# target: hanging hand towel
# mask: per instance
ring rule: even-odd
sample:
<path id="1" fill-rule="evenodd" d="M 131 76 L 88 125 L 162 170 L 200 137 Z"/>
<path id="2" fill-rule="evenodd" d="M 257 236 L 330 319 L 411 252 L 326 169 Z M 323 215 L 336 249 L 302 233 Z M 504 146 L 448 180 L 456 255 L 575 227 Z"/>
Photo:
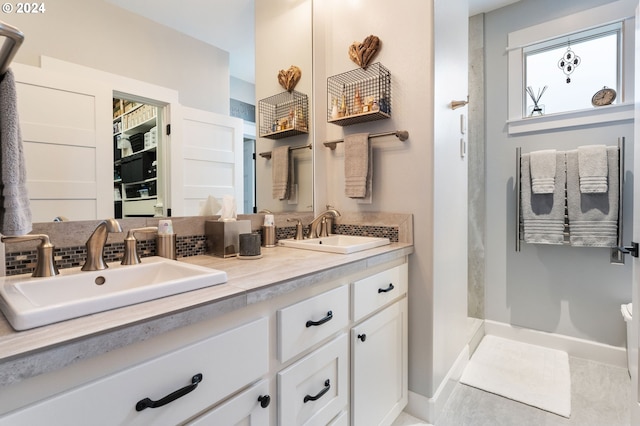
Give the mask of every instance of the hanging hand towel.
<path id="1" fill-rule="evenodd" d="M 534 194 L 546 194 L 553 193 L 555 189 L 556 165 L 556 150 L 543 150 L 539 151 L 530 152 L 530 158 L 531 180 L 532 190 Z"/>
<path id="2" fill-rule="evenodd" d="M 579 160 L 579 150 L 567 151 L 567 206 L 569 219 L 570 239 L 571 246 L 596 247 L 617 247 L 617 234 L 619 199 L 618 162 L 618 147 L 607 147 L 608 175 L 608 193 L 580 193 Z"/>
<path id="3" fill-rule="evenodd" d="M 370 164 L 370 158 L 369 137 L 368 133 L 359 133 L 346 136 L 344 141 L 345 147 L 345 157 L 344 162 L 345 170 L 345 196 L 352 198 L 361 199 L 367 197 L 367 184 L 371 175 Z"/>
<path id="4" fill-rule="evenodd" d="M 582 146 L 578 147 L 578 165 L 580 192 L 585 193 L 606 193 L 608 190 L 608 183 L 607 178 L 608 174 L 607 147 L 604 145 L 591 145 L 589 146 Z"/>
<path id="5" fill-rule="evenodd" d="M 288 199 L 290 186 L 289 182 L 290 176 L 290 170 L 289 146 L 283 146 L 272 149 L 272 198 L 280 200 Z"/>
<path id="6" fill-rule="evenodd" d="M 17 95 L 13 72 L 9 68 L 0 83 L 0 151 L 1 187 L 2 201 L 0 205 L 0 233 L 10 236 L 28 234 L 32 229 L 32 218 L 26 183 L 26 171 L 17 106 Z"/>
<path id="7" fill-rule="evenodd" d="M 564 152 L 556 152 L 556 174 L 554 192 L 550 194 L 534 194 L 531 189 L 530 166 L 530 154 L 521 154 L 521 203 L 524 232 L 524 241 L 528 243 L 563 245 L 564 237 L 565 195 L 566 169 Z"/>

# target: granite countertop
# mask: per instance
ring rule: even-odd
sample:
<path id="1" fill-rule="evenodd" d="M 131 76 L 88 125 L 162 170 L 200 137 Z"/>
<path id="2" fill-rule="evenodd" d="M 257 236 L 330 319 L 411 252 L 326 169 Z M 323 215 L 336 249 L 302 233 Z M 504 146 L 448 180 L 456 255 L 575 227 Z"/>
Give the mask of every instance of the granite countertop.
<path id="1" fill-rule="evenodd" d="M 226 283 L 147 302 L 103 312 L 19 332 L 12 329 L 4 317 L 0 315 L 0 386 L 9 385 L 33 376 L 55 370 L 70 364 L 76 360 L 98 355 L 210 317 L 228 312 L 282 295 L 298 289 L 334 279 L 403 257 L 413 252 L 413 245 L 409 243 L 393 243 L 389 245 L 346 255 L 283 247 L 263 248 L 261 259 L 242 260 L 235 258 L 226 259 L 205 255 L 183 258 L 178 260 L 225 271 L 229 277 Z M 48 356 L 60 349 L 65 350 L 65 356 Z"/>

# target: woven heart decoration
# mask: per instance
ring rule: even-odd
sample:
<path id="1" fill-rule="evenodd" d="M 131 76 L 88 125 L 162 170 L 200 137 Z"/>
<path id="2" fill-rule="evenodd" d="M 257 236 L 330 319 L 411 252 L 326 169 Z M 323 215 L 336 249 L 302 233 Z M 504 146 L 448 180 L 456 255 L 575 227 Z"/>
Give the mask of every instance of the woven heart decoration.
<path id="1" fill-rule="evenodd" d="M 350 45 L 348 50 L 350 59 L 364 69 L 366 69 L 375 56 L 381 45 L 380 39 L 374 35 L 368 35 L 362 43 L 358 42 L 354 42 Z"/>
<path id="2" fill-rule="evenodd" d="M 299 67 L 293 65 L 287 70 L 280 70 L 278 74 L 278 82 L 283 88 L 289 92 L 293 91 L 295 87 L 299 81 L 301 77 L 301 71 Z"/>

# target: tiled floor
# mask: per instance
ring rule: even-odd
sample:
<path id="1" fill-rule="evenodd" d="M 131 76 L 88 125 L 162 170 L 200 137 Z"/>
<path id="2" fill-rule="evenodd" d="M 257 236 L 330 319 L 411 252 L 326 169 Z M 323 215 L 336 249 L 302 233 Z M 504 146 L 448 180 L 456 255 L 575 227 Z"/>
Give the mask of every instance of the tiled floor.
<path id="1" fill-rule="evenodd" d="M 582 359 L 570 357 L 570 363 L 572 384 L 572 413 L 569 419 L 523 404 L 461 384 L 457 385 L 435 426 L 616 426 L 629 426 L 628 400 L 631 389 L 631 382 L 626 368 L 616 367 Z M 428 424 L 403 413 L 392 426 L 422 426 Z"/>

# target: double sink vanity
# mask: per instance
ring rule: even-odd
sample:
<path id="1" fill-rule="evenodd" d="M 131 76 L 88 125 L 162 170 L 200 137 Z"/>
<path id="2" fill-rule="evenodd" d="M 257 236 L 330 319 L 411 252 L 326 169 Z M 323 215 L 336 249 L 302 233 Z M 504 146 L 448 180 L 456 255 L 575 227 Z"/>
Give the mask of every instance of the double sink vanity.
<path id="1" fill-rule="evenodd" d="M 333 235 L 306 240 L 281 239 L 277 247 L 263 249 L 260 258 L 248 260 L 199 255 L 170 260 L 154 256 L 142 258 L 141 264 L 130 266 L 110 264 L 107 270 L 87 272 L 74 268 L 61 270 L 60 275 L 44 278 L 6 276 L 0 293 L 3 311 L 14 327 L 0 316 L 0 424 L 40 424 L 55 417 L 57 424 L 203 424 L 300 425 L 305 424 L 358 425 L 391 424 L 407 403 L 407 318 L 408 256 L 414 251 L 410 237 L 394 243 L 385 238 Z"/>

